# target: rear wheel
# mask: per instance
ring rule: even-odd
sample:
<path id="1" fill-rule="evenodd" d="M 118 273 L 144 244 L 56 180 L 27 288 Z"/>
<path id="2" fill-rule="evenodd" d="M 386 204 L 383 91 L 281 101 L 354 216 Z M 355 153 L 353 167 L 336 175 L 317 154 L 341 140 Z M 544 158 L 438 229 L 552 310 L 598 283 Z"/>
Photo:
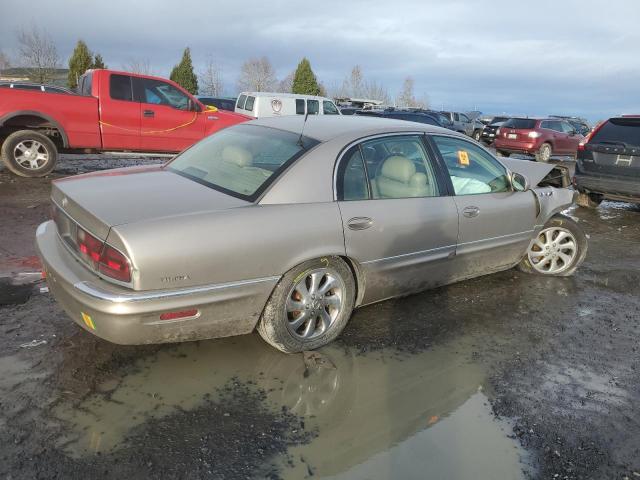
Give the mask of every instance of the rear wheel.
<path id="1" fill-rule="evenodd" d="M 546 224 L 536 237 L 531 241 L 526 254 L 518 266 L 521 271 L 553 276 L 571 276 L 585 258 L 588 246 L 586 236 L 577 223 L 568 217 L 561 215 L 554 215 Z"/>
<path id="2" fill-rule="evenodd" d="M 41 177 L 51 173 L 55 166 L 58 156 L 57 148 L 50 138 L 36 131 L 28 130 L 22 130 L 13 133 L 7 137 L 2 145 L 1 153 L 2 159 L 7 168 L 17 175 L 27 177 Z"/>
<path id="3" fill-rule="evenodd" d="M 510 155 L 510 153 L 508 152 L 497 150 L 496 153 L 497 156 L 500 157 L 509 157 Z"/>
<path id="4" fill-rule="evenodd" d="M 337 337 L 346 325 L 352 313 L 355 297 L 355 283 L 349 266 L 339 257 L 326 257 L 305 262 L 287 272 L 275 288 L 265 308 L 257 328 L 263 339 L 276 348 L 286 353 L 292 353 L 316 349 L 329 343 Z"/>
<path id="5" fill-rule="evenodd" d="M 545 163 L 549 161 L 551 157 L 552 153 L 552 148 L 550 144 L 548 143 L 543 143 L 537 153 L 535 155 L 535 157 L 536 161 Z"/>
<path id="6" fill-rule="evenodd" d="M 584 193 L 580 192 L 576 201 L 577 205 L 582 207 L 589 208 L 597 208 L 602 201 L 602 197 L 598 195 L 590 193 Z"/>

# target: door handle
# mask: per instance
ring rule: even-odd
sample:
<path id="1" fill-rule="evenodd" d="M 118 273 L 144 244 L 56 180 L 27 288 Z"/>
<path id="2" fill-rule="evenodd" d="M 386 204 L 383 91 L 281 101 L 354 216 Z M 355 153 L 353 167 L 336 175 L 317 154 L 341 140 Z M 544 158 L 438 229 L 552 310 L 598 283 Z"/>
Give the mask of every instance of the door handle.
<path id="1" fill-rule="evenodd" d="M 144 110 L 143 112 L 143 116 L 146 117 L 154 117 L 154 115 L 155 115 L 153 110 Z"/>
<path id="2" fill-rule="evenodd" d="M 352 217 L 347 223 L 348 228 L 352 230 L 363 230 L 367 229 L 371 227 L 373 223 L 372 219 L 368 217 Z"/>
<path id="3" fill-rule="evenodd" d="M 468 218 L 472 218 L 478 216 L 480 211 L 479 207 L 473 206 L 468 206 L 463 209 L 463 215 Z"/>

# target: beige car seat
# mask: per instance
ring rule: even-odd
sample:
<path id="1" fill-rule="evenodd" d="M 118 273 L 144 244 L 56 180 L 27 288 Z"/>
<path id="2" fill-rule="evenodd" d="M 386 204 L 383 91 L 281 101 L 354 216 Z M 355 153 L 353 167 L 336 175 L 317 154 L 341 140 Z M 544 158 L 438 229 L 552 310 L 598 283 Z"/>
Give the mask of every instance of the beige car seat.
<path id="1" fill-rule="evenodd" d="M 233 145 L 229 145 L 224 147 L 221 154 L 222 158 L 222 162 L 218 162 L 215 169 L 211 170 L 208 178 L 213 182 L 224 187 L 237 192 L 249 195 L 254 193 L 272 173 L 268 170 L 253 166 L 253 156 L 250 151 L 242 147 Z"/>
<path id="2" fill-rule="evenodd" d="M 413 161 L 403 156 L 395 155 L 386 159 L 383 164 L 379 174 L 376 178 L 377 193 L 380 198 L 398 198 L 417 197 L 434 196 L 434 186 L 430 184 L 426 175 L 417 171 Z"/>

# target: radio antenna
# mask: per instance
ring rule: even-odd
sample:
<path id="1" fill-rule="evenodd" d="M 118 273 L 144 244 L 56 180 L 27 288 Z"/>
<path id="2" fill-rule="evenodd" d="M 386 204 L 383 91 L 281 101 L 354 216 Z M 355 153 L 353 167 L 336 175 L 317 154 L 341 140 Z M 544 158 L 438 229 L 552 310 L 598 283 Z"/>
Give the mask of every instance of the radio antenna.
<path id="1" fill-rule="evenodd" d="M 307 112 L 305 115 L 303 124 L 299 138 L 298 143 L 302 148 L 304 148 L 303 141 L 302 142 L 304 130 L 305 128 L 309 113 Z"/>

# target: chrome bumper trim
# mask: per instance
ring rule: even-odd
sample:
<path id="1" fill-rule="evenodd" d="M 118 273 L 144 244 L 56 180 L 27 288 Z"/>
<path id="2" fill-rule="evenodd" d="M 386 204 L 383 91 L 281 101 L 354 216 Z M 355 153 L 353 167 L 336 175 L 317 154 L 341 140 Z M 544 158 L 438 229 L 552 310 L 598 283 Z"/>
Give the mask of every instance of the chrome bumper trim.
<path id="1" fill-rule="evenodd" d="M 78 282 L 74 284 L 74 288 L 82 293 L 99 300 L 120 304 L 132 303 L 165 299 L 171 299 L 186 296 L 223 290 L 266 282 L 278 281 L 280 276 L 273 276 L 226 283 L 201 286 L 176 290 L 168 290 L 153 292 L 143 292 L 127 294 L 118 294 L 96 287 L 88 282 Z"/>

